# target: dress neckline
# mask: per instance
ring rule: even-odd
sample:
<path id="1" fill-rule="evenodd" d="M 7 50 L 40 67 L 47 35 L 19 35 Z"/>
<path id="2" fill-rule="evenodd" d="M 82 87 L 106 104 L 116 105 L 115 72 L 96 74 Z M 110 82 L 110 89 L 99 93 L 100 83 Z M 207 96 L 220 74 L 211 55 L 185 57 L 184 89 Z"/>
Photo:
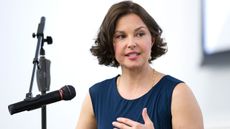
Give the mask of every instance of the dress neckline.
<path id="1" fill-rule="evenodd" d="M 120 75 L 117 75 L 115 78 L 113 84 L 114 82 L 115 93 L 121 100 L 130 101 L 135 101 L 140 99 L 148 95 L 148 93 L 149 95 L 151 91 L 157 89 L 160 85 L 161 82 L 166 78 L 168 78 L 166 77 L 170 75 L 165 75 L 156 83 L 155 84 L 152 88 L 148 89 L 150 90 L 148 91 L 144 94 L 139 97 L 131 99 L 127 99 L 121 96 L 118 90 L 117 85 L 117 80 Z"/>

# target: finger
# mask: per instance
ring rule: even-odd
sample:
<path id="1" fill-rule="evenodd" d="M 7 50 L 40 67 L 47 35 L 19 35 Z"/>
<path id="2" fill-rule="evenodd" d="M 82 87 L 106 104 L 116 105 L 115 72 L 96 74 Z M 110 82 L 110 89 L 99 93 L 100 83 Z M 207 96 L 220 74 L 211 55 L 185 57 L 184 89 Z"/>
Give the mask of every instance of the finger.
<path id="1" fill-rule="evenodd" d="M 127 118 L 119 117 L 118 119 L 117 117 L 117 121 L 125 124 L 131 127 L 136 125 L 140 123 L 137 122 Z"/>
<path id="2" fill-rule="evenodd" d="M 142 112 L 142 116 L 145 124 L 151 124 L 152 125 L 153 124 L 150 118 L 149 117 L 148 113 L 147 112 L 147 108 L 144 108 Z"/>
<path id="3" fill-rule="evenodd" d="M 123 123 L 115 121 L 116 122 L 112 122 L 112 124 L 115 128 L 113 129 L 119 129 L 117 128 L 122 129 L 127 129 L 131 127 Z"/>

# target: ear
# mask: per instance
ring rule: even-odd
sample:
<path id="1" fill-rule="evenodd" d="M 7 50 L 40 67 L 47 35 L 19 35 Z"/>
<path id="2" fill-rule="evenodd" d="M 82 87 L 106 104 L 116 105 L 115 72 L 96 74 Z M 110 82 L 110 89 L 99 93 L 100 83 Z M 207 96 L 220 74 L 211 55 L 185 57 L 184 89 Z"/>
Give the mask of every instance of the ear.
<path id="1" fill-rule="evenodd" d="M 152 47 L 154 45 L 155 41 L 155 37 L 152 37 Z"/>

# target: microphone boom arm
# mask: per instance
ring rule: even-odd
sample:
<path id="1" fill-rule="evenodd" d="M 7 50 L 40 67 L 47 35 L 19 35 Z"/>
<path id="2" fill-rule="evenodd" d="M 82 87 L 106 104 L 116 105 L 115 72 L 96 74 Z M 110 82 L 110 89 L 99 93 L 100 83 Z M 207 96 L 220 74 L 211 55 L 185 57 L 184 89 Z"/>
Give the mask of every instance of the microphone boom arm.
<path id="1" fill-rule="evenodd" d="M 37 64 L 38 66 L 38 57 L 42 43 L 44 39 L 44 35 L 43 33 L 45 25 L 45 17 L 41 17 L 41 20 L 38 26 L 37 32 L 36 36 L 34 33 L 33 36 L 33 37 L 37 36 L 38 42 L 37 40 L 37 45 L 35 53 L 35 56 L 33 60 L 33 67 L 32 74 L 31 78 L 29 91 L 26 95 L 26 99 L 28 99 L 32 97 L 32 89 L 34 80 L 34 76 L 36 69 Z"/>

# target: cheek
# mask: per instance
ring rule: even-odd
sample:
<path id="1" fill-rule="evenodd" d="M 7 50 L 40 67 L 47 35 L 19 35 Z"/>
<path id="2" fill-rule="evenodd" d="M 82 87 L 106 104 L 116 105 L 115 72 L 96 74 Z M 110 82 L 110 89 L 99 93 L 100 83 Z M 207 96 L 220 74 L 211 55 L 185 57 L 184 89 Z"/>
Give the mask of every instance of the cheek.
<path id="1" fill-rule="evenodd" d="M 115 58 L 119 63 L 121 61 L 124 54 L 124 46 L 121 45 L 121 44 L 117 44 L 113 46 L 114 48 L 114 54 Z"/>
<path id="2" fill-rule="evenodd" d="M 114 53 L 116 54 L 117 52 L 116 53 L 117 49 L 117 45 L 113 44 Z"/>
<path id="3" fill-rule="evenodd" d="M 119 46 L 116 44 L 113 45 L 115 57 L 116 59 L 117 56 L 120 52 Z"/>
<path id="4" fill-rule="evenodd" d="M 153 46 L 151 42 L 147 41 L 149 42 L 145 42 L 144 46 L 143 44 L 143 49 L 146 51 L 151 51 L 152 47 Z"/>
<path id="5" fill-rule="evenodd" d="M 113 45 L 114 51 L 116 53 L 120 53 L 124 47 L 122 44 L 118 43 Z"/>
<path id="6" fill-rule="evenodd" d="M 145 54 L 148 58 L 151 54 L 152 48 L 152 43 L 148 43 L 144 45 L 143 46 L 142 48 L 145 53 Z"/>

